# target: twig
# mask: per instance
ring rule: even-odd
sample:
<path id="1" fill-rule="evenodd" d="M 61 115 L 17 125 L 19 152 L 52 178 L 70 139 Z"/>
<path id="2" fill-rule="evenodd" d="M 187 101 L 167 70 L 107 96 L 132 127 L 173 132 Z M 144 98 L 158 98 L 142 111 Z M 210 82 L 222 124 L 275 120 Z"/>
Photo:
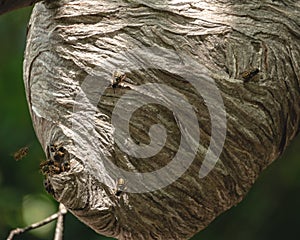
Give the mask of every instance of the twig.
<path id="1" fill-rule="evenodd" d="M 39 222 L 34 223 L 29 226 L 28 226 L 24 228 L 18 228 L 11 231 L 7 239 L 8 240 L 12 240 L 14 236 L 28 231 L 34 229 L 38 228 L 47 224 L 61 217 L 63 218 L 63 214 L 64 216 L 67 212 L 66 208 L 64 207 L 65 206 L 61 207 L 62 204 L 60 204 L 58 212 Z M 62 238 L 55 238 L 55 240 L 59 240 Z M 56 237 L 56 232 L 55 235 Z"/>
<path id="2" fill-rule="evenodd" d="M 64 220 L 64 216 L 67 212 L 67 210 L 63 204 L 60 204 L 59 207 L 59 211 L 60 215 L 58 216 L 55 232 L 54 240 L 62 240 L 63 238 L 63 228 Z"/>

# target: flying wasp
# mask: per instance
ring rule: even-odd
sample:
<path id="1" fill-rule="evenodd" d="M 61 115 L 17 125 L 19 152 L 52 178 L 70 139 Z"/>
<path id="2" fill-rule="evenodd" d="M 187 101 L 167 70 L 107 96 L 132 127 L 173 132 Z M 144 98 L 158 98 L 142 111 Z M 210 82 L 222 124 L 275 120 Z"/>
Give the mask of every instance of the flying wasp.
<path id="1" fill-rule="evenodd" d="M 27 146 L 21 148 L 13 154 L 14 159 L 17 161 L 18 161 L 25 157 L 25 155 L 26 157 L 29 151 L 29 147 Z"/>

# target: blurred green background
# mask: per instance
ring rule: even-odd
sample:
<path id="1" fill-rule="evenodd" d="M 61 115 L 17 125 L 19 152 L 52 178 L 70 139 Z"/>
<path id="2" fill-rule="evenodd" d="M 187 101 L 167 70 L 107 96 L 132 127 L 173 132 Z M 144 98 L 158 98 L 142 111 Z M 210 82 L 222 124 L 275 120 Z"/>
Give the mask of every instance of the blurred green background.
<path id="1" fill-rule="evenodd" d="M 11 229 L 18 227 L 23 227 L 33 222 L 43 219 L 56 211 L 58 205 L 44 190 L 42 182 L 43 178 L 39 171 L 39 162 L 44 159 L 44 154 L 37 140 L 31 123 L 24 91 L 24 86 L 22 78 L 22 65 L 25 42 L 26 28 L 31 9 L 27 8 L 0 16 L 0 145 L 0 239 L 6 239 Z M 298 239 L 300 235 L 300 205 L 300 163 L 299 159 L 300 153 L 300 135 L 290 146 L 284 155 L 265 171 L 259 179 L 244 201 L 219 217 L 207 228 L 194 237 L 193 240 L 203 239 L 208 240 L 265 240 Z M 110 239 L 97 234 L 68 213 L 65 222 L 64 240 L 82 239 L 87 240 L 97 240 Z M 29 240 L 53 239 L 55 223 L 44 228 L 15 237 L 15 239 Z M 11 155 L 22 146 L 30 146 L 30 151 L 26 158 L 16 162 Z"/>

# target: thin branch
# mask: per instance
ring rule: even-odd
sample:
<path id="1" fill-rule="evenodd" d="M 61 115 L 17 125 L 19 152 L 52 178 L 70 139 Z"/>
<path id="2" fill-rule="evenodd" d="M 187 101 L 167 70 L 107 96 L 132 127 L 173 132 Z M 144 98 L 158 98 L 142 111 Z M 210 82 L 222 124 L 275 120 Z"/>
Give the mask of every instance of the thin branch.
<path id="1" fill-rule="evenodd" d="M 27 7 L 32 5 L 42 0 L 0 0 L 0 15 L 4 14 L 4 13 L 12 11 L 23 7 Z"/>
<path id="2" fill-rule="evenodd" d="M 47 224 L 59 218 L 59 217 L 63 217 L 67 212 L 66 208 L 64 207 L 65 206 L 61 207 L 62 204 L 60 204 L 59 209 L 60 210 L 56 213 L 41 221 L 31 224 L 31 225 L 24 228 L 18 228 L 11 231 L 7 239 L 5 240 L 12 240 L 15 235 L 21 234 L 28 231 L 38 228 Z M 61 240 L 58 238 L 53 240 Z M 56 237 L 56 232 L 55 235 Z"/>
<path id="3" fill-rule="evenodd" d="M 60 215 L 58 216 L 55 232 L 54 240 L 62 240 L 63 238 L 63 231 L 64 217 L 67 212 L 67 210 L 63 204 L 60 204 L 59 207 L 59 211 Z"/>

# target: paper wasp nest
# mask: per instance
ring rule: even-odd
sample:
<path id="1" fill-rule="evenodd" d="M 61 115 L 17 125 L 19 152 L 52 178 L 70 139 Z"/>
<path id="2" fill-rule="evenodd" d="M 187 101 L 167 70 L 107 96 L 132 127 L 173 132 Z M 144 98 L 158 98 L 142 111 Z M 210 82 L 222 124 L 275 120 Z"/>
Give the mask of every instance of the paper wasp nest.
<path id="1" fill-rule="evenodd" d="M 299 129 L 299 63 L 300 5 L 292 1 L 286 3 L 267 1 L 163 1 L 135 0 L 131 1 L 66 0 L 62 1 L 46 1 L 35 5 L 30 22 L 24 64 L 24 77 L 28 101 L 35 130 L 48 158 L 40 166 L 45 176 L 45 189 L 82 221 L 99 233 L 121 239 L 187 239 L 208 225 L 216 216 L 240 202 L 264 168 L 280 155 Z"/>

